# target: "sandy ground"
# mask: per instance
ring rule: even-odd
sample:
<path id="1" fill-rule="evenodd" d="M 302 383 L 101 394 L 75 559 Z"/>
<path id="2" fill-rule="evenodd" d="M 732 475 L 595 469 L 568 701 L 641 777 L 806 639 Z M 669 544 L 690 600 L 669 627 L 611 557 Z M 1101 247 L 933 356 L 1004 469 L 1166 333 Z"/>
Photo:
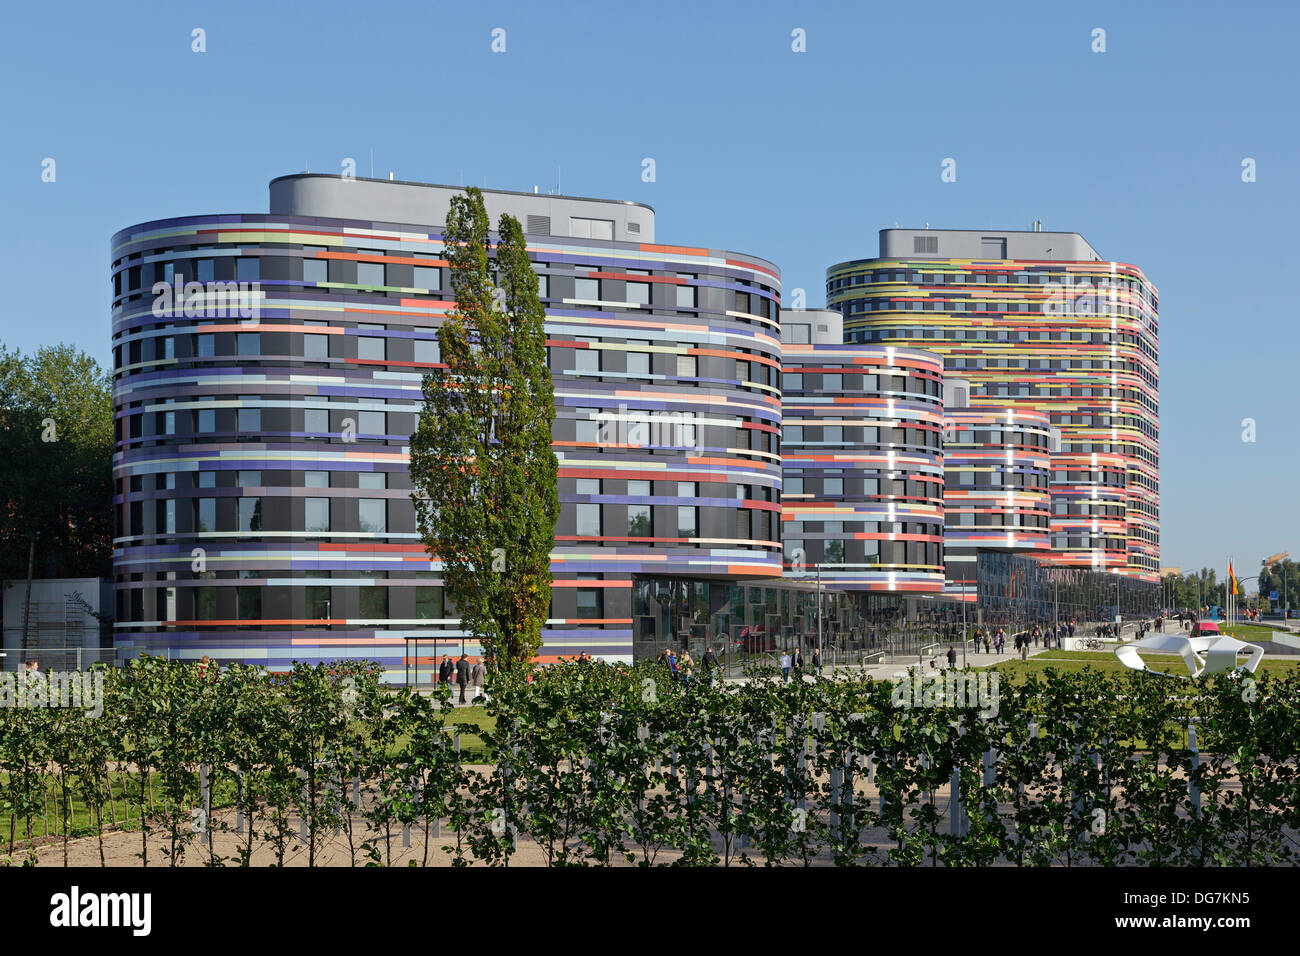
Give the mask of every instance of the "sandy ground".
<path id="1" fill-rule="evenodd" d="M 367 859 L 359 844 L 380 835 L 367 829 L 365 820 L 358 814 L 353 819 L 355 851 L 350 850 L 346 832 L 318 836 L 315 866 L 365 866 Z M 407 837 L 398 825 L 388 833 L 387 847 L 382 839 L 377 842 L 386 866 L 424 865 L 426 858 L 424 828 L 412 827 Z M 218 811 L 211 820 L 211 850 L 229 866 L 239 866 L 238 853 L 247 838 L 234 832 L 236 817 L 234 811 Z M 103 861 L 107 866 L 141 867 L 141 833 L 113 830 L 102 835 Z M 69 840 L 66 860 L 70 867 L 100 867 L 100 840 L 94 836 Z M 454 856 L 443 848 L 455 842 L 455 833 L 446 827 L 429 837 L 428 866 L 449 866 Z M 546 855 L 542 846 L 528 838 L 521 839 L 510 866 L 546 866 Z M 307 842 L 299 839 L 298 821 L 294 818 L 284 860 L 286 866 L 309 866 Z M 52 837 L 36 847 L 37 866 L 60 866 L 64 865 L 63 841 Z M 210 866 L 208 841 L 196 836 L 176 864 L 183 866 Z M 169 866 L 169 838 L 165 832 L 155 832 L 150 836 L 148 854 L 150 867 Z M 273 866 L 278 862 L 274 845 L 259 837 L 255 842 L 250 864 L 254 866 Z M 935 807 L 943 813 L 937 832 L 947 835 L 950 824 L 948 791 L 944 788 L 934 794 Z M 880 848 L 879 861 L 892 844 L 883 828 L 862 832 L 863 843 Z M 875 806 L 879 790 L 860 776 L 854 789 L 859 798 Z M 733 843 L 732 860 L 744 853 L 760 866 L 763 861 L 760 851 Z M 664 865 L 680 858 L 680 851 L 669 848 L 660 851 L 654 861 Z M 814 865 L 828 865 L 833 862 L 827 852 L 812 858 Z M 270 828 L 270 821 L 258 817 L 256 826 L 262 834 Z M 724 844 L 715 834 L 714 845 L 721 857 Z M 611 862 L 616 866 L 633 866 L 620 856 Z M 17 848 L 13 862 L 21 863 L 25 854 Z M 470 856 L 471 865 L 484 864 Z M 1011 807 L 1003 804 L 1002 810 L 1009 814 Z"/>

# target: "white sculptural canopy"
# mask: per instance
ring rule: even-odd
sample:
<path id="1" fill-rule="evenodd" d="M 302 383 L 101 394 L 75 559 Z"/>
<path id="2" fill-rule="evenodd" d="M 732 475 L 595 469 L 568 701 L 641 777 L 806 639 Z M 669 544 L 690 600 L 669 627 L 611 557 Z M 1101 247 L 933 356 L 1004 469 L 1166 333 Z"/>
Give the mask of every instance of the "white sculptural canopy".
<path id="1" fill-rule="evenodd" d="M 1258 667 L 1264 652 L 1261 646 L 1240 641 L 1224 634 L 1212 634 L 1200 637 L 1159 634 L 1117 647 L 1115 652 L 1120 661 L 1131 669 L 1169 676 L 1197 677 L 1225 672 L 1239 668 L 1253 674 Z M 1143 658 L 1143 652 L 1155 654 L 1178 654 L 1189 669 L 1187 676 L 1152 669 Z M 1246 663 L 1238 666 L 1237 659 L 1242 652 L 1248 655 Z"/>

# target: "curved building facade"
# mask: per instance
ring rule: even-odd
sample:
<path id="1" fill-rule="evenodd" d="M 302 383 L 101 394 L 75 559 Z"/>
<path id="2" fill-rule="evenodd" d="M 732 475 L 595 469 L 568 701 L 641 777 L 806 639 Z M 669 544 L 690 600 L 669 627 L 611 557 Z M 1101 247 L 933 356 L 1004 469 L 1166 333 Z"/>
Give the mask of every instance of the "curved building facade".
<path id="1" fill-rule="evenodd" d="M 1118 571 L 1148 581 L 1156 581 L 1159 564 L 1158 299 L 1155 287 L 1137 266 L 1103 259 L 1077 234 L 1071 233 L 882 229 L 879 258 L 845 261 L 827 269 L 828 305 L 844 315 L 846 339 L 855 344 L 912 346 L 942 354 L 948 374 L 971 381 L 971 406 L 980 409 L 1010 408 L 1046 413 L 1061 433 L 1061 454 L 1053 455 L 1051 557 L 1056 564 Z"/>
<path id="2" fill-rule="evenodd" d="M 842 344 L 839 314 L 812 310 L 783 314 L 783 517 L 787 575 L 803 577 L 819 573 L 823 586 L 836 589 L 891 593 L 940 593 L 943 589 L 944 469 L 941 439 L 943 424 L 943 359 L 917 349 Z M 807 324 L 812 334 L 797 331 Z"/>
<path id="3" fill-rule="evenodd" d="M 424 371 L 440 363 L 437 330 L 452 303 L 441 229 L 454 187 L 302 174 L 273 181 L 271 213 L 188 217 L 141 223 L 116 234 L 112 250 L 118 536 L 113 554 L 118 606 L 116 641 L 125 654 L 141 651 L 286 666 L 293 660 L 363 657 L 382 661 L 390 678 L 424 674 L 437 653 L 475 653 L 442 589 L 440 567 L 418 538 L 407 463 Z M 639 204 L 484 190 L 491 221 L 508 211 L 524 224 L 547 315 L 547 343 L 557 411 L 553 432 L 562 508 L 552 554 L 553 598 L 540 660 L 586 652 L 613 660 L 631 660 L 635 607 L 670 582 L 677 586 L 781 576 L 779 272 L 763 259 L 704 247 L 656 244 L 653 211 Z"/>
<path id="4" fill-rule="evenodd" d="M 977 596 L 977 551 L 982 550 L 1026 551 L 1043 555 L 1050 546 L 1050 424 L 1046 413 L 1017 409 L 944 408 L 944 555 L 946 575 L 945 594 L 973 603 Z"/>

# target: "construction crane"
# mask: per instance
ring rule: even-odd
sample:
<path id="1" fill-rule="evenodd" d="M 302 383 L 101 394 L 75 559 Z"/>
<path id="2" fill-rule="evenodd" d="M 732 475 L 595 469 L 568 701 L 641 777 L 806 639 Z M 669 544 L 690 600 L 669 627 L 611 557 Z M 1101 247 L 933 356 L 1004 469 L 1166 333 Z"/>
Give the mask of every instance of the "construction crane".
<path id="1" fill-rule="evenodd" d="M 1272 565 L 1288 557 L 1290 553 L 1286 552 L 1280 552 L 1262 560 L 1265 568 L 1271 569 Z"/>

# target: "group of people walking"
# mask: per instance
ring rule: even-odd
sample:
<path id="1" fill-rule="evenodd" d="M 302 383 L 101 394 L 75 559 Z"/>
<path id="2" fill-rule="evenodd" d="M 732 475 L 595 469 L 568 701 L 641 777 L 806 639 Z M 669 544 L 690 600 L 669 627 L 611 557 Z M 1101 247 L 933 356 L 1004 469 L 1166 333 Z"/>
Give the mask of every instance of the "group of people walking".
<path id="1" fill-rule="evenodd" d="M 438 669 L 438 683 L 443 684 L 455 684 L 459 686 L 459 703 L 463 704 L 468 703 L 466 696 L 467 687 L 473 686 L 474 690 L 471 700 L 476 700 L 481 696 L 486 699 L 485 685 L 487 672 L 485 665 L 481 659 L 471 665 L 463 652 L 459 659 L 454 661 L 450 656 L 443 656 Z"/>
<path id="2" fill-rule="evenodd" d="M 804 672 L 804 659 L 801 649 L 796 647 L 793 652 L 783 651 L 780 658 L 780 665 L 785 682 L 789 683 L 793 674 L 794 679 L 802 680 Z M 818 678 L 821 674 L 822 662 L 819 648 L 813 647 L 811 657 L 811 663 L 813 675 Z"/>
<path id="3" fill-rule="evenodd" d="M 1074 636 L 1076 623 L 1072 620 L 1059 625 L 1043 628 L 1037 625 L 1030 629 L 1015 633 L 1012 638 L 1014 651 L 1023 657 L 1027 656 L 1028 647 L 1041 646 L 1048 649 L 1061 649 L 1065 638 Z M 990 633 L 976 627 L 972 635 L 977 649 L 982 643 L 985 653 L 1002 654 L 1007 640 L 1005 632 L 1001 626 L 993 628 Z"/>
<path id="4" fill-rule="evenodd" d="M 666 668 L 671 678 L 682 683 L 689 689 L 694 676 L 695 663 L 688 650 L 682 650 L 679 655 L 675 648 L 669 647 L 660 653 L 657 662 Z M 710 687 L 716 682 L 718 667 L 718 660 L 712 648 L 706 648 L 700 660 Z"/>

